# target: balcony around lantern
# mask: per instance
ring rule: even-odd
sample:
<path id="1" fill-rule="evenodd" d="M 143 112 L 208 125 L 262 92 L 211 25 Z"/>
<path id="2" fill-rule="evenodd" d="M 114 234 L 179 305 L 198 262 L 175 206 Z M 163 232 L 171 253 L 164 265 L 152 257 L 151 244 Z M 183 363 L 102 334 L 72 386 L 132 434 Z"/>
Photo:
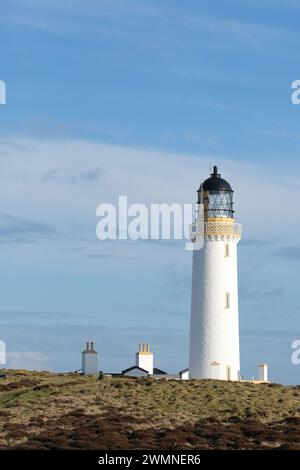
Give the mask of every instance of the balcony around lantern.
<path id="1" fill-rule="evenodd" d="M 198 236 L 202 236 L 205 237 L 209 236 L 220 237 L 229 237 L 240 240 L 242 231 L 242 225 L 234 221 L 234 219 L 229 219 L 225 221 L 220 218 L 219 221 L 216 217 L 214 220 L 210 220 L 203 222 L 197 222 L 190 224 L 190 239 L 193 240 Z"/>

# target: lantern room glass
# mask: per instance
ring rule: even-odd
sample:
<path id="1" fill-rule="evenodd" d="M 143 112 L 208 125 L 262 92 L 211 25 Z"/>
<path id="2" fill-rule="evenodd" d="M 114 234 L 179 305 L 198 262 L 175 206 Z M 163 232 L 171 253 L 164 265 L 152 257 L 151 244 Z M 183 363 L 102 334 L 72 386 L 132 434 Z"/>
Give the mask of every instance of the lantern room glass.
<path id="1" fill-rule="evenodd" d="M 233 191 L 205 191 L 203 201 L 206 218 L 233 218 Z"/>

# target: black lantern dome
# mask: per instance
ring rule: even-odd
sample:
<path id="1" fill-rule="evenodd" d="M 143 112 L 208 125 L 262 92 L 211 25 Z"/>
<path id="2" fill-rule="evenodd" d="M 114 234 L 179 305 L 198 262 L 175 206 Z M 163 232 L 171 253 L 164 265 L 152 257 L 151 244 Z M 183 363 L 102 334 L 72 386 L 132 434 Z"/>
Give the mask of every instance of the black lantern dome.
<path id="1" fill-rule="evenodd" d="M 212 218 L 233 218 L 233 191 L 229 183 L 224 179 L 221 176 L 218 172 L 217 166 L 214 166 L 210 178 L 206 179 L 201 185 L 198 191 L 198 203 L 204 204 L 204 213 L 205 219 Z"/>

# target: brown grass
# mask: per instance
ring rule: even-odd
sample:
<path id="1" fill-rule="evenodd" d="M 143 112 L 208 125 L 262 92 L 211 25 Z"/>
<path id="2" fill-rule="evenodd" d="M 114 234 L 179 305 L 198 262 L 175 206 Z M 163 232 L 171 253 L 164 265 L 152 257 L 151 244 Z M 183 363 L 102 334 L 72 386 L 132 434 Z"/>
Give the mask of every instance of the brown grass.
<path id="1" fill-rule="evenodd" d="M 92 377 L 85 377 L 74 374 L 51 374 L 47 372 L 11 371 L 6 371 L 8 378 L 0 380 L 0 448 L 65 449 L 266 449 L 274 448 L 289 449 L 300 449 L 300 388 L 277 385 L 226 382 L 205 380 L 201 381 L 173 381 L 146 379 L 112 378 L 99 381 Z"/>

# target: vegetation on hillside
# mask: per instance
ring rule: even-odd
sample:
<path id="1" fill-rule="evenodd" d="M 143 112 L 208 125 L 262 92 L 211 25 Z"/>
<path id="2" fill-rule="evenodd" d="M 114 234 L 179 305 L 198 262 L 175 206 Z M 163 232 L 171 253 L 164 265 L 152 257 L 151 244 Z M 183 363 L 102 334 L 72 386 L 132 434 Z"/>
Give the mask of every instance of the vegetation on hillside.
<path id="1" fill-rule="evenodd" d="M 54 374 L 46 372 L 14 371 L 8 370 L 0 381 L 0 449 L 9 449 L 128 449 L 268 449 L 272 448 L 291 449 L 300 449 L 300 387 L 287 387 L 275 384 L 257 384 L 202 380 L 183 381 L 124 378 L 106 378 L 102 380 L 75 374 Z"/>

